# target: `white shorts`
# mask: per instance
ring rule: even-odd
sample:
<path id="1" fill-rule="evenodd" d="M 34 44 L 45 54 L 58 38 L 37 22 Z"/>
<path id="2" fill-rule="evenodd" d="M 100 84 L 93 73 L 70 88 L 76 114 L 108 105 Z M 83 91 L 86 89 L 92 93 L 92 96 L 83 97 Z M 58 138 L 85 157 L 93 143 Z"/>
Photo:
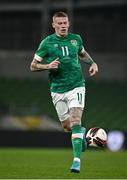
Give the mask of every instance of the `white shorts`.
<path id="1" fill-rule="evenodd" d="M 51 94 L 52 100 L 57 112 L 58 116 L 61 122 L 62 121 L 63 121 L 67 119 L 68 117 L 69 119 L 69 109 L 73 107 L 81 107 L 83 111 L 85 103 L 85 94 L 86 90 L 85 87 L 77 87 L 70 91 L 63 93 L 57 93 L 51 92 Z"/>

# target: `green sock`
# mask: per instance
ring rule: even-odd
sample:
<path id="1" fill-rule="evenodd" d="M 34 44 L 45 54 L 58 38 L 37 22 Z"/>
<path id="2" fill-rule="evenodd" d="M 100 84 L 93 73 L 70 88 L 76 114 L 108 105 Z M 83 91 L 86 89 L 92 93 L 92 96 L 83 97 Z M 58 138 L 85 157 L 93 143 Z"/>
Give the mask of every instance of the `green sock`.
<path id="1" fill-rule="evenodd" d="M 80 157 L 82 150 L 82 145 L 83 135 L 81 127 L 81 125 L 76 125 L 71 128 L 72 132 L 72 143 L 74 158 L 76 158 L 74 157 L 80 158 Z"/>

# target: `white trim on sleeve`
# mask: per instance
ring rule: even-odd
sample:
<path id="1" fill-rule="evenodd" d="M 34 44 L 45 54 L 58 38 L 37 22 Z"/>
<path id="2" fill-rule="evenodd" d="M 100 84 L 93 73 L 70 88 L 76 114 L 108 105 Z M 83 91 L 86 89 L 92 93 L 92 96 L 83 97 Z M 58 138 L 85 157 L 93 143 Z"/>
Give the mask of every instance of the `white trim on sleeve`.
<path id="1" fill-rule="evenodd" d="M 37 61 L 41 62 L 43 58 L 41 57 L 36 54 L 35 53 L 34 57 Z"/>
<path id="2" fill-rule="evenodd" d="M 85 52 L 84 46 L 80 52 L 81 54 Z"/>

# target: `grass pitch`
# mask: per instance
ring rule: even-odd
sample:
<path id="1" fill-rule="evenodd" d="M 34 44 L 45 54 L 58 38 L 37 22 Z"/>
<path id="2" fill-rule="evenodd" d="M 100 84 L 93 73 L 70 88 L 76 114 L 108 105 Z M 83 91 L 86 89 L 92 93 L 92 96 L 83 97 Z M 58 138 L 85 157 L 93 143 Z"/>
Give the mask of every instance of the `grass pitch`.
<path id="1" fill-rule="evenodd" d="M 107 151 L 95 150 L 87 150 L 84 154 L 83 152 L 81 157 L 82 161 L 81 171 L 78 175 L 70 172 L 70 168 L 72 161 L 72 149 L 32 149 L 34 148 L 25 149 L 21 148 L 17 149 L 13 148 L 9 149 L 1 148 L 0 151 L 0 178 L 3 179 L 39 179 L 92 179 L 90 178 L 99 179 L 120 179 L 127 178 L 127 151 L 121 152 L 115 152 L 115 153 Z"/>

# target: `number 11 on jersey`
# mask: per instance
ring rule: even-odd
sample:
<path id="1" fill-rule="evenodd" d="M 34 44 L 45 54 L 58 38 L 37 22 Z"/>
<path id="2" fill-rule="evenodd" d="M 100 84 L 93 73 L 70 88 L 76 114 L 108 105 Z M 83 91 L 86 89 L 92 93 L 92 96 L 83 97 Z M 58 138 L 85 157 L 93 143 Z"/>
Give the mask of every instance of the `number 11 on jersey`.
<path id="1" fill-rule="evenodd" d="M 61 47 L 63 56 L 68 56 L 69 55 L 69 51 L 67 46 L 63 46 Z"/>

